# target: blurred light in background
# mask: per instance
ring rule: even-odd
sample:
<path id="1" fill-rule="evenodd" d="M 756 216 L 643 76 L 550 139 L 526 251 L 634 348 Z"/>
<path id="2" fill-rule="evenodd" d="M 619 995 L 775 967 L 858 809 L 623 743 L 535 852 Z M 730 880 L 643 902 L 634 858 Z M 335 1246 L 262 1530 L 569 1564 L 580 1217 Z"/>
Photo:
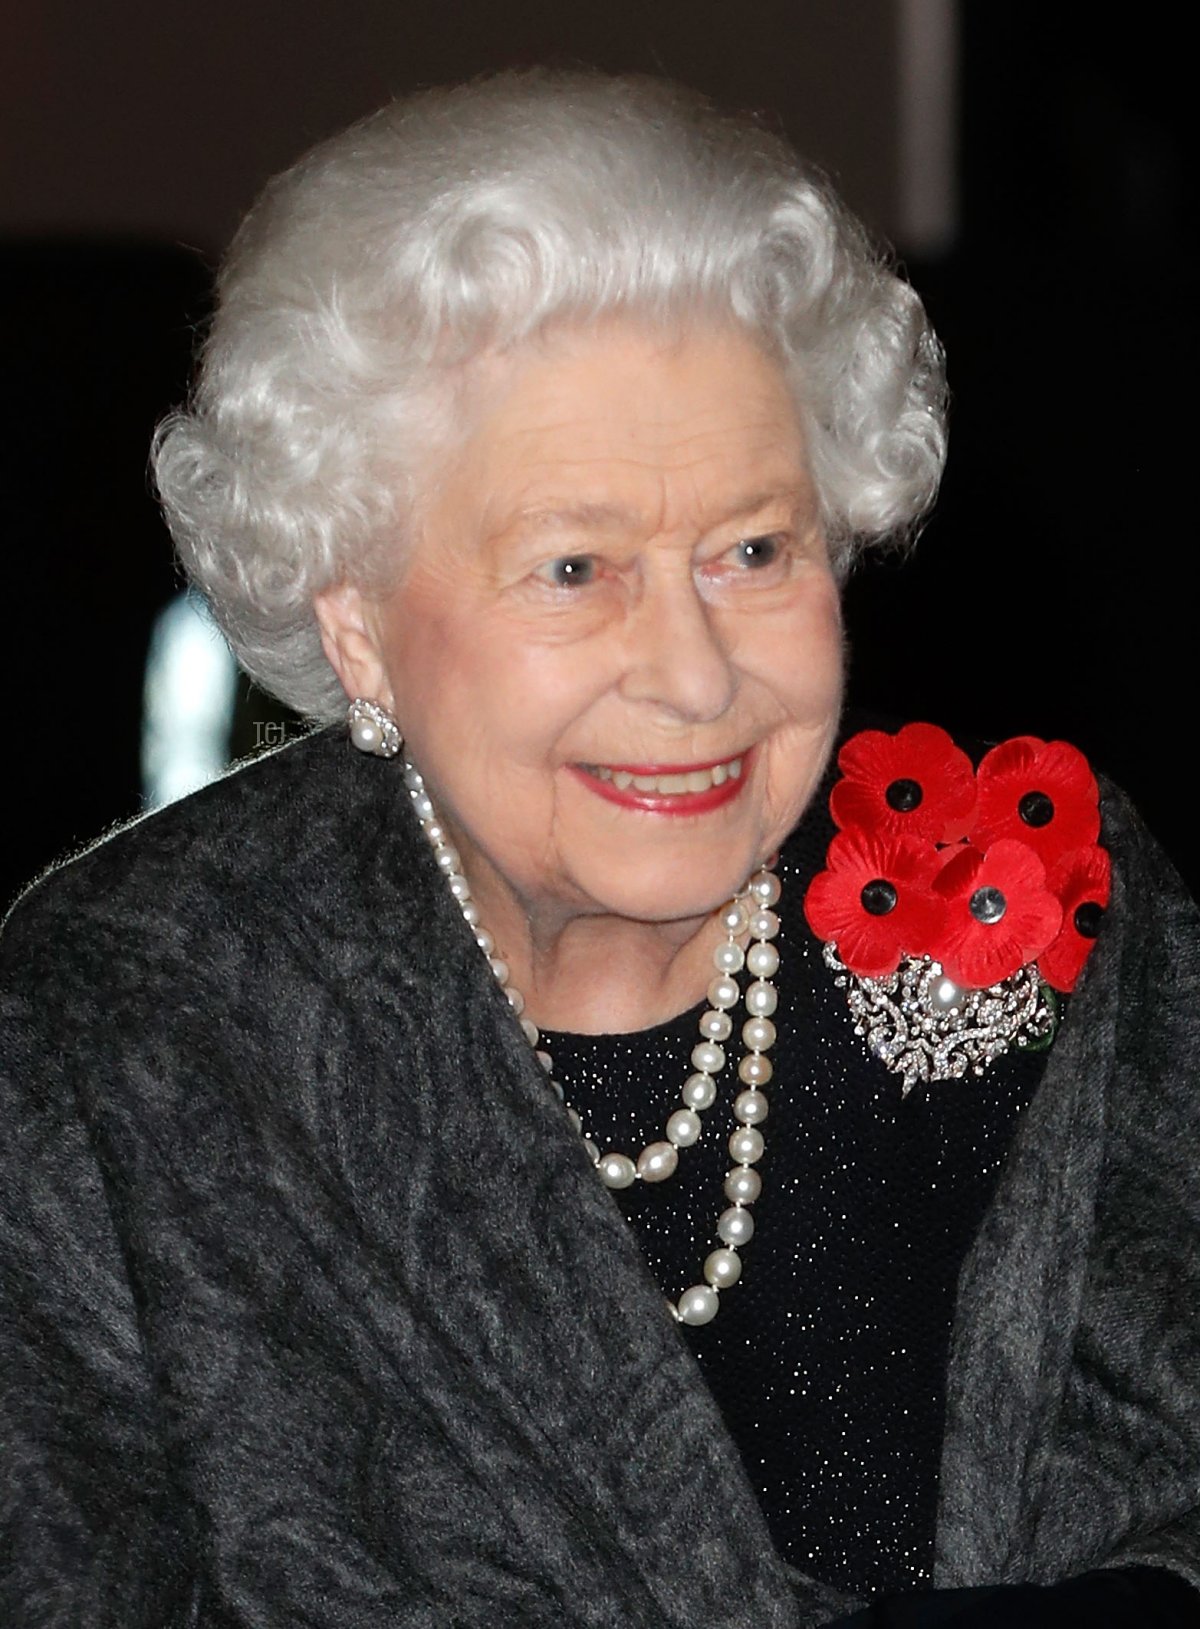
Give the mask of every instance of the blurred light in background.
<path id="1" fill-rule="evenodd" d="M 952 249 L 958 232 L 957 132 L 959 127 L 958 90 L 959 44 L 955 0 L 899 0 L 897 11 L 898 33 L 898 166 L 897 235 L 906 253 L 933 260 Z"/>
<path id="2" fill-rule="evenodd" d="M 202 600 L 188 592 L 177 597 L 157 616 L 151 635 L 145 673 L 141 751 L 142 784 L 146 808 L 154 808 L 184 796 L 222 775 L 229 762 L 238 670 L 235 659 L 212 620 Z"/>

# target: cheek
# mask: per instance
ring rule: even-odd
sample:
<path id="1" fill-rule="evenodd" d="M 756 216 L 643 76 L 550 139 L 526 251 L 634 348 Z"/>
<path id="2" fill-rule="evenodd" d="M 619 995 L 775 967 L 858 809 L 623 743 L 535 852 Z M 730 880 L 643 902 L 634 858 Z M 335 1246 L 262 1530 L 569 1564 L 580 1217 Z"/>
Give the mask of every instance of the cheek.
<path id="1" fill-rule="evenodd" d="M 579 647 L 538 642 L 530 630 L 508 619 L 441 615 L 422 617 L 413 636 L 397 649 L 392 668 L 399 720 L 408 733 L 415 753 L 436 749 L 441 756 L 448 746 L 470 763 L 503 761 L 507 771 L 538 772 L 557 765 L 557 748 L 604 687 L 605 680 L 593 653 Z"/>
<path id="2" fill-rule="evenodd" d="M 778 696 L 798 724 L 820 724 L 827 709 L 839 710 L 844 676 L 844 638 L 839 594 L 832 581 L 808 597 L 798 613 L 778 628 L 770 642 L 769 661 Z"/>
<path id="3" fill-rule="evenodd" d="M 822 667 L 825 686 L 834 699 L 834 706 L 840 712 L 845 679 L 845 637 L 840 595 L 836 587 L 831 587 L 827 603 L 822 609 L 814 635 L 814 640 L 820 647 L 823 658 Z"/>
<path id="4" fill-rule="evenodd" d="M 804 617 L 795 619 L 787 635 L 776 642 L 770 658 L 774 674 L 772 685 L 783 721 L 774 737 L 768 758 L 765 787 L 766 819 L 786 832 L 801 815 L 826 767 L 834 742 L 841 709 L 844 674 L 844 647 L 839 595 L 832 583 L 828 589 L 806 603 Z"/>

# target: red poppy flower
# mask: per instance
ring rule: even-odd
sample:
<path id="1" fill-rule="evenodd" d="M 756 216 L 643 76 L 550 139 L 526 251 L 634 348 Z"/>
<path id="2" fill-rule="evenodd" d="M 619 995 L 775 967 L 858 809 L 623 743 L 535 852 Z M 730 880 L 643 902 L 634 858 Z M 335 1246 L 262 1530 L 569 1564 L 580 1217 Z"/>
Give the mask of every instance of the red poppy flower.
<path id="1" fill-rule="evenodd" d="M 1047 885 L 1060 901 L 1063 913 L 1061 931 L 1049 947 L 1037 958 L 1040 971 L 1047 982 L 1060 991 L 1072 992 L 1095 941 L 1110 895 L 1111 865 L 1107 851 L 1097 845 L 1077 850 L 1063 857 L 1047 875 Z"/>
<path id="2" fill-rule="evenodd" d="M 818 938 L 836 943 L 840 959 L 854 974 L 878 979 L 894 972 L 904 954 L 923 955 L 937 937 L 944 921 L 945 907 L 930 889 L 939 864 L 939 855 L 931 844 L 852 830 L 835 836 L 827 854 L 827 869 L 812 879 L 804 903 L 807 920 Z"/>
<path id="3" fill-rule="evenodd" d="M 1062 908 L 1046 884 L 1045 868 L 1031 848 L 1019 841 L 1000 839 L 984 853 L 967 844 L 955 850 L 934 880 L 934 892 L 947 903 L 947 921 L 938 942 L 938 957 L 950 979 L 972 988 L 986 988 L 1013 974 L 1025 963 L 1035 960 L 1055 938 L 1061 926 Z"/>
<path id="4" fill-rule="evenodd" d="M 978 810 L 970 838 L 981 850 L 1004 838 L 1017 839 L 1035 850 L 1048 869 L 1065 854 L 1096 842 L 1100 824 L 1097 784 L 1084 755 L 1066 741 L 1045 742 L 1033 737 L 1016 737 L 994 748 L 984 757 L 977 772 Z"/>
<path id="5" fill-rule="evenodd" d="M 920 837 L 936 843 L 957 841 L 966 834 L 975 805 L 975 785 L 971 762 L 944 730 L 926 723 L 913 723 L 893 735 L 877 730 L 861 731 L 844 745 L 837 760 L 843 776 L 831 793 L 830 809 L 838 827 Z"/>

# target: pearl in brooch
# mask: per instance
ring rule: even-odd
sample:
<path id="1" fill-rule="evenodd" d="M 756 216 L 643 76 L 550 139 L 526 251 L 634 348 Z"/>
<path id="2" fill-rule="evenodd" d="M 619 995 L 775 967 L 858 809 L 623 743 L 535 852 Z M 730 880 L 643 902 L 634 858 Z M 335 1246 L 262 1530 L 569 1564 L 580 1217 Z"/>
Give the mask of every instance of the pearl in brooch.
<path id="1" fill-rule="evenodd" d="M 781 927 L 774 908 L 780 898 L 780 883 L 765 865 L 719 913 L 725 937 L 713 953 L 714 976 L 707 989 L 708 1006 L 699 1019 L 699 1038 L 690 1055 L 691 1069 L 680 1091 L 681 1104 L 666 1119 L 663 1136 L 635 1153 L 599 1150 L 553 1076 L 553 1059 L 540 1045 L 539 1029 L 524 1012 L 524 998 L 510 980 L 508 964 L 498 954 L 493 937 L 482 924 L 461 861 L 433 805 L 420 772 L 406 758 L 403 775 L 415 813 L 452 894 L 570 1119 L 605 1186 L 620 1190 L 638 1181 L 656 1183 L 668 1180 L 677 1170 L 680 1154 L 700 1139 L 703 1115 L 716 1102 L 717 1078 L 727 1066 L 726 1044 L 733 1037 L 735 1008 L 743 1001 L 746 1014 L 739 1035 L 744 1051 L 736 1068 L 740 1088 L 733 1100 L 734 1129 L 727 1142 L 733 1165 L 723 1181 L 726 1204 L 715 1225 L 718 1244 L 703 1261 L 703 1282 L 691 1286 L 669 1307 L 677 1321 L 698 1326 L 710 1322 L 718 1311 L 720 1292 L 739 1282 L 742 1271 L 741 1251 L 754 1235 L 754 1220 L 749 1208 L 760 1196 L 762 1184 L 756 1166 L 763 1156 L 764 1140 L 759 1127 L 768 1117 L 768 1101 L 762 1089 L 774 1075 L 768 1054 L 775 1042 L 776 989 L 770 981 L 779 968 L 779 954 L 773 942 Z M 736 976 L 745 970 L 752 977 L 743 995 Z M 748 933 L 752 941 L 745 951 L 739 941 Z"/>

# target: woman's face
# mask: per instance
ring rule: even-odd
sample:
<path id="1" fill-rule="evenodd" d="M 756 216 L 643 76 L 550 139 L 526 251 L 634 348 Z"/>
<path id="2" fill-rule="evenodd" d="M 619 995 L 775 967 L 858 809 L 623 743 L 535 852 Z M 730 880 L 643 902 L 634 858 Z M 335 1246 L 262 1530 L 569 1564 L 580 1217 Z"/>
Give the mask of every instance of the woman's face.
<path id="1" fill-rule="evenodd" d="M 327 645 L 348 690 L 390 704 L 442 817 L 453 829 L 480 907 L 499 896 L 550 926 L 583 912 L 657 922 L 694 920 L 728 898 L 794 827 L 825 767 L 840 710 L 842 670 L 839 596 L 829 565 L 800 425 L 778 367 L 741 331 L 703 326 L 674 341 L 625 320 L 566 331 L 482 370 L 470 435 L 443 469 L 397 588 L 381 603 L 344 591 L 318 602 Z"/>

